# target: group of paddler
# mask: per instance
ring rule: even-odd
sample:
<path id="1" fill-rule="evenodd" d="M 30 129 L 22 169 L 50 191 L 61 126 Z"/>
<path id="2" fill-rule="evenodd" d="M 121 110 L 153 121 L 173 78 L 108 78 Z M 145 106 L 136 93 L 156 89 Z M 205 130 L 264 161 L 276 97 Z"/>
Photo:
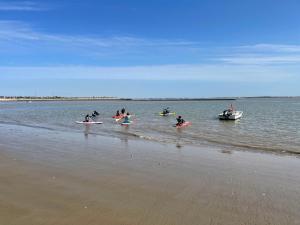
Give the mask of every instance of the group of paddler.
<path id="1" fill-rule="evenodd" d="M 131 116 L 129 112 L 126 112 L 125 108 L 123 108 L 122 107 L 121 112 L 120 114 L 120 110 L 117 110 L 116 114 L 111 118 L 114 118 L 117 122 L 121 120 L 122 118 L 123 120 L 124 121 L 120 124 L 124 125 L 128 125 L 132 123 L 132 121 L 130 119 Z"/>
<path id="2" fill-rule="evenodd" d="M 125 108 L 120 109 L 122 110 L 117 110 L 116 114 L 113 116 L 111 117 L 113 118 L 118 122 L 122 120 L 121 126 L 122 125 L 130 125 L 132 122 L 131 118 L 130 120 L 131 115 L 128 111 L 127 113 Z M 84 120 L 83 123 L 93 123 L 95 118 L 100 115 L 97 111 L 93 111 L 93 112 L 91 116 L 88 114 L 86 115 Z M 181 116 L 179 116 L 175 119 L 177 120 L 176 127 L 182 127 L 187 126 L 191 124 L 190 122 L 186 122 Z M 163 116 L 176 115 L 176 113 L 170 111 L 169 107 L 165 108 L 164 108 L 162 112 L 159 113 L 159 115 Z M 99 122 L 97 123 L 101 123 L 103 122 Z"/>
<path id="3" fill-rule="evenodd" d="M 118 122 L 121 120 L 123 120 L 121 124 L 122 125 L 128 125 L 132 123 L 132 121 L 130 119 L 131 116 L 129 112 L 126 112 L 125 108 L 120 109 L 122 110 L 117 110 L 116 115 L 112 117 Z M 97 111 L 93 111 L 92 115 L 87 114 L 82 122 L 78 121 L 76 121 L 76 123 L 91 124 L 95 123 L 100 124 L 103 122 L 96 122 L 95 119 L 100 115 Z"/>
<path id="4" fill-rule="evenodd" d="M 176 118 L 177 122 L 175 125 L 175 127 L 181 127 L 191 125 L 191 123 L 190 122 L 186 122 L 182 117 L 183 116 L 179 116 Z M 175 112 L 171 112 L 169 108 L 169 107 L 165 108 L 164 108 L 162 112 L 159 113 L 159 115 L 163 116 L 176 115 L 176 113 Z"/>

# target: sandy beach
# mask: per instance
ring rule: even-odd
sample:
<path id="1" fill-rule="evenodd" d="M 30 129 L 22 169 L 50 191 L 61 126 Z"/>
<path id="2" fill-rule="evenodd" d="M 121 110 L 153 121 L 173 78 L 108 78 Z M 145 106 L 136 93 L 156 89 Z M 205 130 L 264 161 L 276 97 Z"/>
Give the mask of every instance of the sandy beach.
<path id="1" fill-rule="evenodd" d="M 226 0 L 153 1 L 95 0 L 0 0 L 0 225 L 300 225 L 300 12 L 300 0 L 275 1 L 265 0 L 230 1 Z"/>
<path id="2" fill-rule="evenodd" d="M 284 156 L 247 151 L 230 151 L 229 149 L 185 146 L 179 149 L 175 146 L 156 143 L 149 141 L 99 137 L 95 135 L 86 135 L 78 133 L 66 133 L 49 130 L 18 126 L 2 126 L 0 145 L 0 225 L 65 224 L 79 225 L 86 224 L 118 224 L 123 225 L 146 224 L 204 224 L 240 225 L 245 224 L 300 224 L 300 169 L 299 158 L 292 156 Z"/>

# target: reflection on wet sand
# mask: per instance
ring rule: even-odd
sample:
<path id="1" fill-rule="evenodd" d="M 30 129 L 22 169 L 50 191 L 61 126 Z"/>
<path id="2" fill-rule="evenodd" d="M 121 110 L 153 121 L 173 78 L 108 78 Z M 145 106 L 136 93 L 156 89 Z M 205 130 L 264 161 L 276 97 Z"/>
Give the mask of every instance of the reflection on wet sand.
<path id="1" fill-rule="evenodd" d="M 68 133 L 28 128 L 12 128 L 8 130 L 2 127 L 0 131 L 0 180 L 0 216 L 2 224 L 25 225 L 40 224 L 47 225 L 118 224 L 128 225 L 139 224 L 172 225 L 176 224 L 203 225 L 212 224 L 233 225 L 250 224 L 295 225 L 300 223 L 300 187 L 300 166 L 299 159 L 295 157 L 237 151 L 232 154 L 223 154 L 221 149 L 213 149 L 185 146 L 183 151 L 178 150 L 174 145 L 160 144 L 148 141 L 132 140 L 126 143 L 117 138 L 106 138 L 99 136 L 89 136 L 88 128 L 84 133 L 88 135 L 88 143 L 81 133 Z"/>
<path id="2" fill-rule="evenodd" d="M 90 132 L 90 125 L 85 125 L 84 131 L 84 135 L 86 139 L 87 139 Z"/>

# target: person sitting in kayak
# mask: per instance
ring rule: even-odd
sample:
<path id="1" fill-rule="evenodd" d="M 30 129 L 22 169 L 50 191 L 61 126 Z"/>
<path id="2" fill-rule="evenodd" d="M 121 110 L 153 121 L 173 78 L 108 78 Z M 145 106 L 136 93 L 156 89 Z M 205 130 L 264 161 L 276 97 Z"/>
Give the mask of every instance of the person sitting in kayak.
<path id="1" fill-rule="evenodd" d="M 125 115 L 123 123 L 131 123 L 130 118 L 130 114 L 128 111 L 126 115 Z"/>
<path id="2" fill-rule="evenodd" d="M 118 109 L 115 116 L 118 117 L 120 116 L 120 113 Z"/>
<path id="3" fill-rule="evenodd" d="M 85 122 L 90 122 L 90 117 L 88 113 L 85 117 L 84 123 Z"/>
<path id="4" fill-rule="evenodd" d="M 125 114 L 125 108 L 122 108 L 121 111 L 122 114 Z"/>
<path id="5" fill-rule="evenodd" d="M 169 113 L 170 113 L 169 107 L 164 109 L 163 110 L 163 114 L 165 115 Z"/>
<path id="6" fill-rule="evenodd" d="M 177 122 L 176 126 L 178 126 L 182 125 L 185 121 L 184 118 L 183 120 L 181 116 L 179 116 L 176 118 Z"/>
<path id="7" fill-rule="evenodd" d="M 97 117 L 95 116 L 101 115 L 96 111 L 95 110 L 92 114 L 92 117 Z"/>

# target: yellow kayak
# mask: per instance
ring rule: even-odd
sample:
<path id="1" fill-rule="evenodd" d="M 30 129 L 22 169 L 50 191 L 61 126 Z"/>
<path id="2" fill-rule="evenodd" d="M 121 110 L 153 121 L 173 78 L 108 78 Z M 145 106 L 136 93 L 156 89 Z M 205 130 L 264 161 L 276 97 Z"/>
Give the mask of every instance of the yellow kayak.
<path id="1" fill-rule="evenodd" d="M 162 116 L 176 115 L 176 112 L 170 112 L 165 114 L 162 112 L 160 112 L 159 115 Z"/>

